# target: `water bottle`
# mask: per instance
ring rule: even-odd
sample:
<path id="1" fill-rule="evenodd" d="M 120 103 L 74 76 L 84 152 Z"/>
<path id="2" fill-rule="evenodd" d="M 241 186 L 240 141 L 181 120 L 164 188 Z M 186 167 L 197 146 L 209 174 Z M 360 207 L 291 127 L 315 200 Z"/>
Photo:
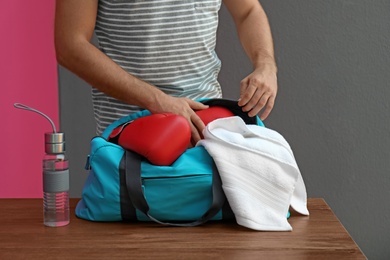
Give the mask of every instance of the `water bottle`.
<path id="1" fill-rule="evenodd" d="M 43 158 L 43 205 L 44 225 L 51 227 L 58 227 L 67 225 L 70 221 L 69 210 L 69 169 L 68 160 L 65 154 L 65 137 L 64 133 L 57 132 L 56 128 L 52 120 L 45 114 L 35 109 L 19 103 L 14 103 L 15 108 L 23 109 L 25 110 L 34 112 L 39 114 L 46 118 L 51 124 L 54 132 L 45 133 L 45 154 Z"/>
<path id="2" fill-rule="evenodd" d="M 46 226 L 55 227 L 63 226 L 69 224 L 69 169 L 68 160 L 65 154 L 65 142 L 64 133 L 45 133 L 45 153 L 43 160 L 43 195 L 44 217 L 44 223 Z"/>

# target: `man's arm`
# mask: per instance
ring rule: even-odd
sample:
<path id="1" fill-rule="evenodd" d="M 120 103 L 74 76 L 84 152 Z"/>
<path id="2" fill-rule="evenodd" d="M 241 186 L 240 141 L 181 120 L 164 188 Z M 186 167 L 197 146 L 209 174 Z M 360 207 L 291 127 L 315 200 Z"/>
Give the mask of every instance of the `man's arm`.
<path id="1" fill-rule="evenodd" d="M 251 74 L 241 81 L 239 105 L 242 106 L 243 111 L 248 112 L 250 116 L 254 116 L 264 109 L 260 117 L 263 120 L 267 118 L 273 108 L 277 92 L 277 68 L 274 57 L 274 53 L 273 42 L 270 28 L 267 17 L 258 0 L 223 0 L 233 19 L 236 25 L 239 37 L 245 51 L 253 64 L 254 70 Z"/>
<path id="2" fill-rule="evenodd" d="M 125 102 L 126 103 L 136 105 L 149 110 L 153 113 L 173 113 L 185 116 L 191 125 L 193 142 L 197 142 L 200 138 L 200 134 L 204 127 L 203 123 L 193 110 L 208 108 L 204 105 L 186 98 L 177 98 L 167 95 L 155 87 L 129 74 L 92 44 L 90 42 L 95 27 L 98 4 L 98 0 L 57 0 L 56 5 L 55 28 L 55 45 L 58 63 L 65 67 L 96 88 L 108 95 Z"/>

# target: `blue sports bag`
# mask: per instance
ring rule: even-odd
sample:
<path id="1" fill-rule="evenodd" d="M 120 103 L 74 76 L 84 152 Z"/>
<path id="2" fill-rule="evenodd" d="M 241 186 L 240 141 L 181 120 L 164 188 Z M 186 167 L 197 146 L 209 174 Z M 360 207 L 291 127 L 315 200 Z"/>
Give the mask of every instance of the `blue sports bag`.
<path id="1" fill-rule="evenodd" d="M 225 198 L 219 176 L 213 160 L 206 150 L 201 146 L 187 149 L 175 162 L 168 166 L 161 166 L 153 165 L 137 153 L 123 149 L 122 147 L 107 140 L 113 129 L 125 123 L 150 114 L 146 109 L 122 118 L 108 126 L 102 135 L 91 140 L 91 151 L 88 157 L 86 168 L 90 172 L 84 186 L 81 199 L 78 203 L 76 209 L 76 217 L 92 221 L 153 221 L 163 224 L 179 226 L 194 226 L 205 223 L 209 220 L 234 219 L 234 216 Z M 227 108 L 237 115 L 241 116 L 246 123 L 264 126 L 258 117 L 250 118 L 239 108 L 236 101 L 221 99 L 210 99 L 201 102 L 211 106 L 222 106 Z"/>

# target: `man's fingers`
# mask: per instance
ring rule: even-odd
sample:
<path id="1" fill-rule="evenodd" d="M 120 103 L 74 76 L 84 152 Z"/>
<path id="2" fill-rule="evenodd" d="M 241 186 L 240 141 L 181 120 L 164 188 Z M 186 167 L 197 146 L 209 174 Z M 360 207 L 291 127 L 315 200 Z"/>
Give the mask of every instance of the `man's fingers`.
<path id="1" fill-rule="evenodd" d="M 258 99 L 253 98 L 254 102 L 257 102 L 252 108 L 249 112 L 248 115 L 251 117 L 256 116 L 266 105 L 269 99 L 269 94 L 265 93 Z"/>
<path id="2" fill-rule="evenodd" d="M 274 106 L 275 101 L 275 97 L 271 96 L 268 100 L 267 105 L 265 109 L 261 115 L 260 118 L 261 120 L 265 120 L 268 117 Z"/>
<path id="3" fill-rule="evenodd" d="M 266 119 L 272 110 L 274 105 L 275 97 L 273 96 L 269 93 L 263 93 L 259 91 L 258 89 L 246 105 L 242 107 L 243 112 L 248 112 L 248 116 L 252 117 L 257 115 L 263 108 L 264 110 L 262 114 L 261 117 L 262 120 Z"/>
<path id="4" fill-rule="evenodd" d="M 191 142 L 193 146 L 195 146 L 197 142 L 201 140 L 202 138 L 201 133 L 200 133 L 198 128 L 195 125 L 191 124 Z"/>
<path id="5" fill-rule="evenodd" d="M 240 98 L 238 102 L 238 105 L 242 107 L 248 104 L 248 102 L 249 102 L 256 91 L 258 89 L 252 84 L 248 84 L 247 80 L 243 80 L 240 85 Z"/>
<path id="6" fill-rule="evenodd" d="M 186 99 L 186 101 L 193 110 L 201 110 L 206 109 L 210 106 L 204 104 L 200 102 L 195 101 L 190 99 Z"/>
<path id="7" fill-rule="evenodd" d="M 241 81 L 240 86 L 240 99 L 238 100 L 238 104 L 242 109 L 243 112 L 247 112 L 250 117 L 256 116 L 262 109 L 263 111 L 261 117 L 262 120 L 268 117 L 273 108 L 276 96 L 277 90 L 277 82 L 276 73 L 260 69 L 251 73 L 251 74 Z"/>
<path id="8" fill-rule="evenodd" d="M 191 123 L 194 127 L 193 139 L 195 142 L 195 143 L 200 140 L 203 136 L 202 133 L 205 127 L 204 123 L 203 122 L 196 113 L 193 113 L 191 116 Z"/>
<path id="9" fill-rule="evenodd" d="M 248 112 L 252 110 L 257 107 L 259 103 L 264 96 L 262 92 L 258 89 L 257 89 L 250 98 L 250 99 L 246 104 L 246 105 L 242 107 L 242 109 L 244 112 Z M 260 111 L 261 107 L 260 109 L 257 111 Z"/>

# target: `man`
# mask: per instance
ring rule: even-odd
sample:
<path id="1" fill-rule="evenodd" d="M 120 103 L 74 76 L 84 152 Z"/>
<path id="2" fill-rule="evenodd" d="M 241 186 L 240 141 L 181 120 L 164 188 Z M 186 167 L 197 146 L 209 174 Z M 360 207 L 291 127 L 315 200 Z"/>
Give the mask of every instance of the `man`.
<path id="1" fill-rule="evenodd" d="M 194 111 L 208 108 L 194 99 L 203 98 L 221 98 L 222 92 L 217 80 L 218 73 L 220 69 L 220 62 L 215 52 L 216 33 L 218 22 L 218 13 L 222 0 L 151 0 L 147 1 L 129 0 L 57 0 L 56 5 L 55 42 L 58 62 L 76 74 L 94 87 L 92 94 L 98 135 L 102 132 L 106 126 L 118 118 L 141 109 L 147 109 L 153 113 L 172 113 L 184 116 L 190 124 L 193 144 L 198 141 L 205 126 Z M 241 81 L 239 105 L 244 112 L 248 112 L 249 116 L 256 116 L 262 109 L 261 120 L 266 119 L 273 107 L 277 92 L 277 70 L 275 62 L 272 37 L 266 15 L 258 0 L 223 0 L 235 23 L 242 46 L 253 64 L 254 71 Z M 90 43 L 94 30 L 99 41 L 100 50 Z"/>

